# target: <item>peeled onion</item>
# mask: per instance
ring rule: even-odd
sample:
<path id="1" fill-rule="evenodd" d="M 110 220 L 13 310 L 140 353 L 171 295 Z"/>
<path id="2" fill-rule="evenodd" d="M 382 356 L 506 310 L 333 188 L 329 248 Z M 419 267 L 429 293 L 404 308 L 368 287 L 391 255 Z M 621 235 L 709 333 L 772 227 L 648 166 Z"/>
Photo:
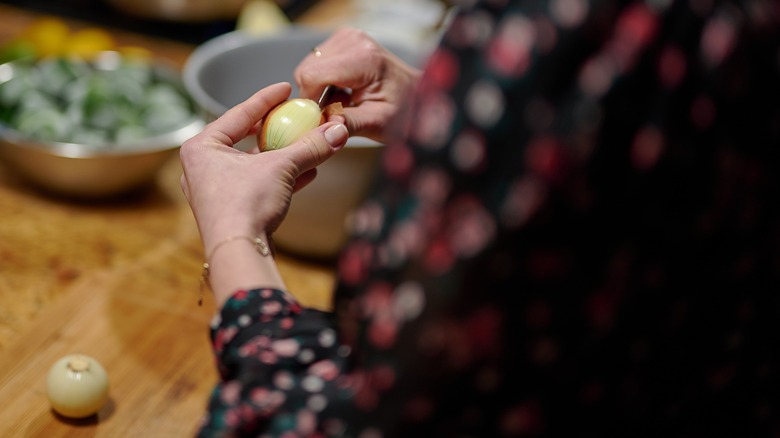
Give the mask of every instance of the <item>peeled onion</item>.
<path id="1" fill-rule="evenodd" d="M 303 98 L 293 98 L 282 103 L 269 112 L 264 121 L 261 132 L 257 139 L 260 151 L 280 149 L 287 146 L 295 141 L 307 132 L 317 127 L 325 121 L 325 116 L 317 103 L 312 100 Z"/>
<path id="2" fill-rule="evenodd" d="M 108 400 L 109 385 L 108 376 L 105 370 L 99 362 L 93 358 L 85 355 L 76 354 L 66 356 L 60 359 L 51 367 L 46 380 L 46 393 L 52 408 L 61 415 L 72 418 L 83 418 L 96 414 Z"/>

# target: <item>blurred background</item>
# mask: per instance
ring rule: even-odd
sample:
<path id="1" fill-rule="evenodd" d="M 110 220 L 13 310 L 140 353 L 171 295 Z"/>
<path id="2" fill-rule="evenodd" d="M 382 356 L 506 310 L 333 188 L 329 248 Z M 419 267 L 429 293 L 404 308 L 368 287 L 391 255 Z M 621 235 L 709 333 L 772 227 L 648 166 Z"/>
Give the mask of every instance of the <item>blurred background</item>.
<path id="1" fill-rule="evenodd" d="M 46 14 L 89 21 L 100 25 L 167 38 L 193 44 L 197 44 L 234 29 L 240 10 L 247 0 L 197 0 L 193 1 L 175 0 L 1 0 L 2 3 L 27 9 Z M 319 0 L 277 0 L 276 4 L 291 20 L 295 20 Z"/>
<path id="2" fill-rule="evenodd" d="M 7 4 L 46 14 L 88 21 L 104 26 L 166 38 L 192 44 L 198 44 L 235 29 L 241 13 L 246 13 L 248 3 L 260 3 L 256 0 L 0 0 L 0 4 Z M 265 0 L 261 3 L 274 3 L 289 21 L 296 21 L 321 3 L 341 4 L 327 9 L 346 11 L 340 16 L 326 17 L 331 25 L 348 24 L 374 31 L 395 31 L 400 36 L 408 37 L 409 32 L 438 25 L 451 2 L 444 0 Z M 316 21 L 307 16 L 305 22 Z"/>

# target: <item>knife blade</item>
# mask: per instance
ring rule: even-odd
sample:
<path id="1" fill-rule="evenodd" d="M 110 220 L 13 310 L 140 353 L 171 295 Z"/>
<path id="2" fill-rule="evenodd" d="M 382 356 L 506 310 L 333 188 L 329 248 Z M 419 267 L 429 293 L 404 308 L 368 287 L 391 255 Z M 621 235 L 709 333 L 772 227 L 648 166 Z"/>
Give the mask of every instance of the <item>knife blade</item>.
<path id="1" fill-rule="evenodd" d="M 327 85 L 324 89 L 322 93 L 317 102 L 319 107 L 322 109 L 326 105 L 328 104 L 330 99 L 333 94 L 335 87 L 332 85 Z"/>

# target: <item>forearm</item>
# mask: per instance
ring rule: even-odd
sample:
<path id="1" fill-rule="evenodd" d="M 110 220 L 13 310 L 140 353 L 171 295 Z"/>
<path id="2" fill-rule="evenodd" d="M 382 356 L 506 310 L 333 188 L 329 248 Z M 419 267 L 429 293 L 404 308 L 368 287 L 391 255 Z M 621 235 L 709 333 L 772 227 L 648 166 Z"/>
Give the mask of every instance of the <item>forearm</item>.
<path id="1" fill-rule="evenodd" d="M 225 302 L 237 291 L 258 288 L 287 289 L 277 267 L 275 260 L 271 254 L 264 255 L 251 240 L 251 236 L 231 236 L 214 245 L 208 253 L 208 280 L 218 308 L 221 309 Z M 262 242 L 267 242 L 265 236 L 261 236 Z"/>

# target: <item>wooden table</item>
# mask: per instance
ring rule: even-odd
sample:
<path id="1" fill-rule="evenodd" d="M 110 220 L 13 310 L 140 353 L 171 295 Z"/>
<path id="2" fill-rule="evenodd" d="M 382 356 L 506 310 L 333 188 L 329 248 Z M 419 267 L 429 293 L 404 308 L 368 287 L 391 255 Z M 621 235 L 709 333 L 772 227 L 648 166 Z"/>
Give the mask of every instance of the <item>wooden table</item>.
<path id="1" fill-rule="evenodd" d="M 179 186 L 180 164 L 175 158 L 164 167 L 153 189 L 125 199 L 99 203 L 80 203 L 49 197 L 32 189 L 0 167 L 0 437 L 192 437 L 217 377 L 208 337 L 208 325 L 215 308 L 208 296 L 202 308 L 197 305 L 200 272 L 203 255 L 196 226 Z M 72 352 L 94 356 L 105 366 L 110 378 L 110 402 L 92 419 L 72 421 L 53 414 L 44 393 L 44 380 L 50 366 L 59 358 Z M 287 284 L 305 305 L 327 309 L 334 278 L 331 266 L 279 254 L 277 258 Z M 193 46 L 115 31 L 117 42 L 147 47 L 157 56 L 182 66 Z M 33 13 L 0 4 L 0 43 L 37 18 Z M 300 20 L 304 23 L 320 23 L 334 11 L 322 4 Z M 76 28 L 85 24 L 71 21 Z"/>

